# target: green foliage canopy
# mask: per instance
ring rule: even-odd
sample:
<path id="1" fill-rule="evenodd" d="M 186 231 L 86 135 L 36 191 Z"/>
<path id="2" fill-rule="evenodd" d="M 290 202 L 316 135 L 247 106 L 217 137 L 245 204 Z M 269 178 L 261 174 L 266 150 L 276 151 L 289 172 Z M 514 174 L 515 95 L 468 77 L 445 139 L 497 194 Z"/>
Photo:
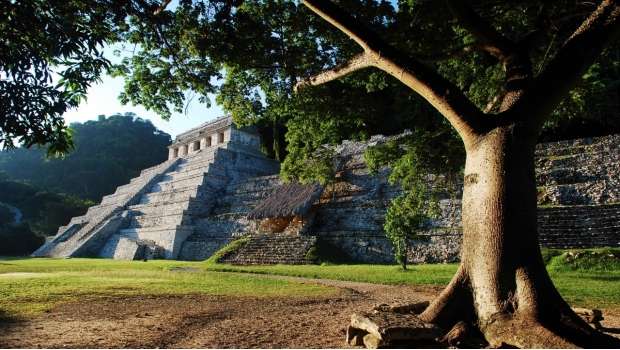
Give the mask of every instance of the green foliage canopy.
<path id="1" fill-rule="evenodd" d="M 302 78 L 344 62 L 360 52 L 355 43 L 330 24 L 314 15 L 302 3 L 281 0 L 219 1 L 186 1 L 142 22 L 132 22 L 121 38 L 136 46 L 135 52 L 112 70 L 115 75 L 126 77 L 126 87 L 120 98 L 125 102 L 139 103 L 154 109 L 164 117 L 168 117 L 170 108 L 180 112 L 197 93 L 199 101 L 210 104 L 207 93 L 217 93 L 216 101 L 235 117 L 235 122 L 240 125 L 260 123 L 263 133 L 272 133 L 265 148 L 284 163 L 281 174 L 286 178 L 305 178 L 299 169 L 306 165 L 314 151 L 326 144 L 334 144 L 344 139 L 363 140 L 374 134 L 395 134 L 406 128 L 413 129 L 429 114 L 435 113 L 422 98 L 383 72 L 376 70 L 352 73 L 336 81 L 296 93 L 291 88 Z M 392 45 L 420 60 L 458 86 L 475 105 L 490 114 L 499 111 L 506 92 L 503 87 L 504 69 L 498 60 L 480 47 L 474 36 L 461 27 L 443 2 L 424 0 L 410 0 L 393 3 L 382 1 L 339 0 L 334 2 L 355 16 Z M 595 4 L 576 1 L 546 1 L 499 2 L 482 0 L 471 2 L 477 13 L 494 27 L 502 29 L 506 36 L 516 41 L 526 37 L 535 71 L 541 71 L 553 58 L 562 44 L 594 8 Z M 592 126 L 570 136 L 594 136 L 620 130 L 617 85 L 617 45 L 608 48 L 597 65 L 591 67 L 583 81 L 556 111 L 546 126 L 543 139 L 552 140 L 566 136 L 565 130 L 584 123 Z M 435 132 L 444 128 L 439 118 L 433 118 Z M 599 102 L 604 108 L 593 108 Z"/>
<path id="2" fill-rule="evenodd" d="M 182 0 L 174 7 L 167 1 L 93 0 L 83 1 L 30 0 L 17 3 L 9 2 L 0 10 L 5 20 L 0 26 L 0 36 L 6 39 L 0 45 L 1 143 L 8 148 L 17 140 L 27 147 L 49 145 L 50 154 L 66 152 L 74 142 L 61 116 L 65 109 L 75 107 L 85 96 L 86 89 L 106 71 L 126 79 L 125 89 L 120 96 L 122 102 L 140 104 L 168 119 L 172 110 L 182 112 L 193 99 L 211 105 L 208 94 L 217 93 L 216 101 L 232 114 L 239 125 L 263 123 L 263 132 L 271 132 L 266 149 L 281 161 L 286 154 L 299 153 L 286 162 L 303 162 L 319 145 L 335 143 L 345 138 L 364 139 L 373 134 L 392 134 L 413 126 L 419 109 L 428 109 L 426 102 L 383 72 L 373 70 L 355 73 L 311 91 L 295 94 L 291 89 L 301 78 L 331 67 L 356 55 L 360 50 L 353 41 L 298 2 L 283 0 Z M 506 93 L 502 87 L 503 68 L 496 59 L 479 47 L 474 37 L 459 25 L 443 2 L 426 0 L 376 1 L 338 0 L 338 5 L 355 16 L 388 42 L 422 61 L 452 81 L 479 107 L 488 112 L 497 112 Z M 513 41 L 527 37 L 535 69 L 539 71 L 551 60 L 564 41 L 596 5 L 579 1 L 472 1 L 476 11 L 494 27 L 501 28 Z M 617 45 L 612 45 L 603 54 L 602 59 L 587 72 L 584 80 L 559 107 L 547 125 L 543 138 L 548 139 L 619 132 Z M 124 56 L 121 64 L 112 67 L 100 51 L 101 45 L 122 41 L 126 48 L 116 53 Z M 53 72 L 60 75 L 59 81 L 53 82 Z"/>
<path id="3" fill-rule="evenodd" d="M 0 134 L 2 148 L 13 148 L 16 141 L 27 147 L 48 145 L 48 155 L 65 154 L 74 145 L 70 130 L 61 116 L 67 109 L 77 107 L 84 98 L 88 87 L 93 83 L 100 81 L 100 77 L 110 65 L 100 51 L 103 45 L 115 41 L 117 29 L 122 25 L 129 2 L 110 0 L 63 1 L 51 0 L 26 0 L 22 1 L 5 1 L 0 8 L 0 38 Z"/>

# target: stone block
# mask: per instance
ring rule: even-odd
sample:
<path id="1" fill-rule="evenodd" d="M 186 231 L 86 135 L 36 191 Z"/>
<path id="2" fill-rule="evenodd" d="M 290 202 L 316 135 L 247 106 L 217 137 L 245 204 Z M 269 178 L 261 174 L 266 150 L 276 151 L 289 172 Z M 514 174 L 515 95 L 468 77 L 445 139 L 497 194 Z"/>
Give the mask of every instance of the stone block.
<path id="1" fill-rule="evenodd" d="M 436 325 L 424 322 L 415 316 L 410 314 L 406 314 L 386 312 L 380 312 L 372 314 L 367 313 L 353 314 L 351 317 L 351 327 L 367 332 L 377 339 L 384 341 L 393 340 L 411 340 L 432 339 L 441 338 L 444 334 L 442 329 Z"/>
<path id="2" fill-rule="evenodd" d="M 113 258 L 119 260 L 138 260 L 143 258 L 144 254 L 145 246 L 144 244 L 140 244 L 138 240 L 122 237 L 124 238 L 119 238 L 114 253 Z"/>
<path id="3" fill-rule="evenodd" d="M 366 332 L 360 329 L 352 327 L 350 324 L 347 328 L 346 335 L 346 342 L 348 345 L 355 346 L 363 346 L 364 344 L 364 336 L 368 334 L 368 332 Z"/>

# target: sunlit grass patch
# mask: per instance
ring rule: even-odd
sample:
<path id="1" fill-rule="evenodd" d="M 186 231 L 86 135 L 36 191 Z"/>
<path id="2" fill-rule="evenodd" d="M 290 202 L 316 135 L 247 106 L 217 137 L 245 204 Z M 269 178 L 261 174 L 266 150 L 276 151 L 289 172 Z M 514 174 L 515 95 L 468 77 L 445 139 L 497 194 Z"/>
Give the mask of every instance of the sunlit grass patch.
<path id="1" fill-rule="evenodd" d="M 265 266 L 240 266 L 205 264 L 204 269 L 218 271 L 228 271 L 283 275 L 313 278 L 322 278 L 384 284 L 403 284 L 433 286 L 444 286 L 448 284 L 458 268 L 458 264 L 444 264 L 410 265 L 405 272 L 395 265 L 333 265 L 323 266 L 311 265 L 293 266 L 287 265 Z M 570 305 L 598 308 L 620 308 L 620 271 L 588 271 L 556 270 L 550 266 L 549 271 L 552 280 L 560 293 Z"/>
<path id="2" fill-rule="evenodd" d="M 31 315 L 64 303 L 100 298 L 128 295 L 170 295 L 199 294 L 244 297 L 304 297 L 332 294 L 335 289 L 308 283 L 304 284 L 254 275 L 225 274 L 211 271 L 179 272 L 170 271 L 171 268 L 183 268 L 200 265 L 194 262 L 166 261 L 162 260 L 144 263 L 140 262 L 93 259 L 20 259 L 12 261 L 11 265 L 0 265 L 0 311 L 6 316 Z"/>
<path id="3" fill-rule="evenodd" d="M 362 264 L 340 265 L 286 265 L 264 266 L 237 266 L 221 264 L 206 264 L 202 267 L 208 271 L 241 272 L 264 274 L 271 274 L 302 277 L 341 280 L 382 284 L 445 285 L 451 280 L 459 265 L 455 264 L 440 264 L 410 265 L 407 270 L 402 270 L 398 265 L 380 265 Z"/>
<path id="4" fill-rule="evenodd" d="M 616 309 L 620 308 L 620 272 L 600 272 L 596 273 L 580 272 L 566 272 L 550 271 L 551 277 L 556 287 L 565 300 L 571 305 L 576 306 L 582 306 L 594 308 L 609 308 Z"/>
<path id="5" fill-rule="evenodd" d="M 546 255 L 548 261 L 547 265 L 550 270 L 562 271 L 601 272 L 620 272 L 620 249 L 614 248 L 593 248 L 585 249 L 547 250 Z"/>
<path id="6" fill-rule="evenodd" d="M 36 314 L 63 303 L 113 297 L 137 295 L 155 296 L 197 294 L 239 297 L 299 297 L 329 295 L 337 290 L 310 283 L 302 283 L 260 276 L 260 274 L 268 274 L 386 284 L 404 284 L 424 286 L 446 286 L 458 268 L 458 264 L 411 265 L 405 272 L 395 265 L 354 264 L 350 265 L 311 265 L 237 266 L 197 262 L 157 260 L 145 262 L 98 259 L 2 259 L 0 263 L 0 315 L 9 316 Z M 562 296 L 572 305 L 600 308 L 620 308 L 620 271 L 592 271 L 555 269 L 551 265 L 548 269 L 552 279 Z M 228 273 L 224 272 L 245 272 L 248 274 Z"/>

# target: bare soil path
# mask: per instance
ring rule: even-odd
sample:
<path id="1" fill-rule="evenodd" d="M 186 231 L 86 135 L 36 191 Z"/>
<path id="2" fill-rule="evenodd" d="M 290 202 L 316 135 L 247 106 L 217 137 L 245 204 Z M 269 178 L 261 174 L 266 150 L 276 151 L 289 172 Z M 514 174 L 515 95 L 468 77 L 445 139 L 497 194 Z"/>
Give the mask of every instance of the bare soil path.
<path id="1" fill-rule="evenodd" d="M 345 329 L 353 312 L 370 310 L 375 303 L 431 301 L 443 288 L 417 287 L 407 285 L 391 286 L 362 283 L 274 276 L 278 278 L 290 279 L 336 287 L 339 292 L 323 297 L 301 298 L 290 297 L 268 298 L 244 298 L 220 296 L 191 295 L 110 297 L 78 303 L 65 304 L 39 316 L 23 318 L 0 318 L 0 348 L 352 348 L 345 344 Z M 618 333 L 620 326 L 620 310 L 604 310 L 605 320 L 601 323 L 613 333 Z"/>

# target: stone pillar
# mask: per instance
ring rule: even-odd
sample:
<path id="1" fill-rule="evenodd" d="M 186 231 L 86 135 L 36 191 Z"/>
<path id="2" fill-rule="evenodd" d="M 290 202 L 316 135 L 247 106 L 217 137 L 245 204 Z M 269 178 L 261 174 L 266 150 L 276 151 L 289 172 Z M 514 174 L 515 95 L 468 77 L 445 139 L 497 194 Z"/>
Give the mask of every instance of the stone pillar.
<path id="1" fill-rule="evenodd" d="M 205 137 L 203 137 L 200 142 L 201 146 L 201 149 L 203 149 L 207 147 L 208 147 L 207 144 L 207 138 Z"/>
<path id="2" fill-rule="evenodd" d="M 174 151 L 176 149 L 172 148 L 169 148 L 169 155 L 168 160 L 170 160 L 174 158 L 175 158 Z"/>

